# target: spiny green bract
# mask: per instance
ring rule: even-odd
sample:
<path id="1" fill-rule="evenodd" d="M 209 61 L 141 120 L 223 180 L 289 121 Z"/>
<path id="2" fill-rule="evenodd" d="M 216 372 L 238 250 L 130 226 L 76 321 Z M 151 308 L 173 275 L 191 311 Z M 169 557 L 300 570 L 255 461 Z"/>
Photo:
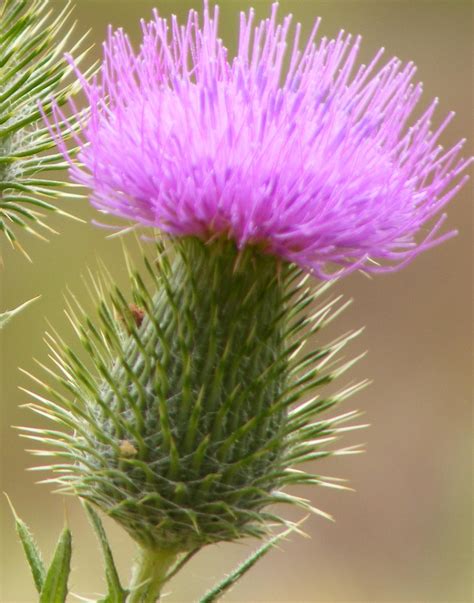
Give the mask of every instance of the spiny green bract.
<path id="1" fill-rule="evenodd" d="M 42 238 L 36 230 L 37 226 L 52 231 L 41 219 L 43 210 L 50 210 L 69 215 L 55 207 L 54 203 L 57 199 L 77 196 L 60 189 L 65 183 L 43 177 L 46 172 L 68 168 L 62 156 L 53 150 L 56 146 L 43 120 L 40 107 L 46 115 L 50 115 L 53 98 L 62 106 L 78 87 L 78 83 L 68 84 L 64 81 L 72 70 L 63 57 L 71 37 L 72 27 L 62 34 L 71 11 L 70 2 L 56 17 L 52 18 L 48 6 L 48 0 L 2 0 L 0 7 L 0 229 L 12 245 L 26 254 L 18 240 L 16 232 L 19 228 Z M 68 50 L 74 53 L 81 44 L 81 40 Z"/>
<path id="2" fill-rule="evenodd" d="M 145 260 L 147 280 L 131 269 L 132 293 L 130 300 L 116 287 L 98 303 L 99 324 L 94 324 L 72 299 L 69 316 L 90 360 L 84 361 L 57 336 L 47 336 L 59 373 L 47 369 L 63 388 L 45 386 L 47 398 L 32 393 L 39 403 L 30 406 L 63 427 L 65 431 L 27 429 L 27 436 L 55 448 L 36 452 L 65 458 L 67 462 L 46 467 L 58 475 L 52 480 L 96 505 L 122 525 L 144 548 L 189 551 L 213 542 L 264 535 L 272 523 L 284 521 L 265 509 L 276 502 L 295 503 L 309 509 L 308 503 L 281 491 L 286 485 L 310 483 L 337 486 L 336 482 L 293 469 L 302 462 L 354 449 L 330 452 L 324 446 L 338 434 L 339 424 L 356 416 L 355 412 L 315 421 L 316 416 L 364 385 L 359 384 L 328 398 L 320 397 L 317 391 L 354 362 L 328 369 L 334 356 L 355 334 L 348 335 L 323 348 L 303 353 L 304 342 L 337 313 L 341 298 L 336 298 L 315 309 L 312 302 L 329 287 L 327 283 L 313 290 L 300 270 L 250 247 L 239 253 L 233 242 L 220 240 L 207 245 L 192 238 L 174 241 L 167 251 L 160 243 L 155 261 Z"/>

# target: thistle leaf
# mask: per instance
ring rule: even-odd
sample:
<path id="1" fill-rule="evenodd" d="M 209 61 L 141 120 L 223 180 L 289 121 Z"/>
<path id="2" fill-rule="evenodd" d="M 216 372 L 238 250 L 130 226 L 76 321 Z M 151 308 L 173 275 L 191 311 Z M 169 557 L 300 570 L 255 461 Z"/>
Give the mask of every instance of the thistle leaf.
<path id="1" fill-rule="evenodd" d="M 208 591 L 198 603 L 212 603 L 218 600 L 228 591 L 262 558 L 274 548 L 283 540 L 293 532 L 298 530 L 298 525 L 293 525 L 283 532 L 270 539 L 251 555 L 240 565 L 221 581 Z"/>
<path id="2" fill-rule="evenodd" d="M 51 114 L 54 102 L 62 105 L 69 100 L 77 87 L 77 83 L 66 83 L 66 79 L 73 69 L 63 56 L 75 25 L 68 25 L 71 9 L 69 1 L 56 17 L 48 11 L 49 0 L 32 0 L 28 2 L 15 0 L 3 0 L 0 9 L 0 229 L 13 247 L 29 257 L 17 239 L 21 230 L 44 240 L 38 229 L 55 232 L 42 221 L 44 211 L 70 215 L 56 207 L 55 202 L 63 198 L 78 196 L 66 192 L 64 183 L 43 179 L 41 175 L 50 170 L 65 170 L 67 166 L 61 154 L 57 153 L 52 135 L 44 125 L 43 116 Z M 65 136 L 69 139 L 77 126 L 78 117 L 69 120 L 70 133 Z M 78 43 L 70 51 L 78 50 Z M 85 53 L 81 53 L 77 61 L 82 59 Z"/>
<path id="3" fill-rule="evenodd" d="M 68 580 L 70 572 L 70 565 L 72 550 L 72 540 L 69 528 L 65 527 L 59 538 L 53 557 L 52 561 L 45 578 L 43 587 L 41 591 L 39 603 L 65 603 L 68 592 Z"/>
<path id="4" fill-rule="evenodd" d="M 118 574 L 105 530 L 99 516 L 89 503 L 83 503 L 91 524 L 95 530 L 101 546 L 105 563 L 106 579 L 108 587 L 108 595 L 103 599 L 98 603 L 125 603 L 128 592 L 122 588 Z"/>
<path id="5" fill-rule="evenodd" d="M 39 548 L 34 540 L 32 535 L 26 524 L 19 518 L 8 496 L 5 495 L 12 511 L 15 520 L 16 530 L 21 542 L 29 565 L 31 570 L 36 588 L 39 594 L 42 591 L 46 576 L 46 572 Z"/>
<path id="6" fill-rule="evenodd" d="M 15 316 L 18 314 L 32 303 L 41 297 L 39 296 L 31 299 L 17 307 L 12 310 L 4 312 L 0 314 L 0 330 L 5 327 L 8 322 Z"/>

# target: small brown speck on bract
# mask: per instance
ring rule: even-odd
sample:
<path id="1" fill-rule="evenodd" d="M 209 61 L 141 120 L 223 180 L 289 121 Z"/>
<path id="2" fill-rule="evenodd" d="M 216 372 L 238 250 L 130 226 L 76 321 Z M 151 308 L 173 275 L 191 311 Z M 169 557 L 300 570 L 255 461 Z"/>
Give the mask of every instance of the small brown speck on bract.
<path id="1" fill-rule="evenodd" d="M 139 327 L 141 326 L 145 314 L 144 310 L 135 304 L 131 303 L 133 304 L 129 304 L 129 309 L 136 324 L 138 328 Z"/>
<path id="2" fill-rule="evenodd" d="M 125 458 L 131 458 L 137 455 L 137 450 L 133 444 L 133 443 L 128 440 L 122 440 L 120 443 L 120 455 Z"/>
<path id="3" fill-rule="evenodd" d="M 131 330 L 131 319 L 137 328 L 139 328 L 143 321 L 145 314 L 144 309 L 140 307 L 133 303 L 128 305 L 128 311 L 125 315 L 125 311 L 118 315 L 118 319 L 129 334 L 130 334 Z"/>

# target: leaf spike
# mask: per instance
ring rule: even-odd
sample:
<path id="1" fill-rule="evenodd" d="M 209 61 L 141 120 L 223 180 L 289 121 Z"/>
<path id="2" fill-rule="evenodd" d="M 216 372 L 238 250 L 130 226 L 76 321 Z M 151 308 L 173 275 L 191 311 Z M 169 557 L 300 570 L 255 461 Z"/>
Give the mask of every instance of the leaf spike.
<path id="1" fill-rule="evenodd" d="M 228 591 L 264 556 L 288 536 L 297 529 L 302 522 L 300 522 L 295 526 L 291 526 L 281 534 L 275 536 L 263 545 L 245 561 L 223 580 L 215 586 L 200 599 L 199 603 L 213 603 L 222 597 Z"/>
<path id="2" fill-rule="evenodd" d="M 45 581 L 46 573 L 45 567 L 42 558 L 41 554 L 27 526 L 18 516 L 8 495 L 4 492 L 6 498 L 14 517 L 17 533 L 20 539 L 29 565 L 32 573 L 36 589 L 38 593 L 41 593 Z"/>

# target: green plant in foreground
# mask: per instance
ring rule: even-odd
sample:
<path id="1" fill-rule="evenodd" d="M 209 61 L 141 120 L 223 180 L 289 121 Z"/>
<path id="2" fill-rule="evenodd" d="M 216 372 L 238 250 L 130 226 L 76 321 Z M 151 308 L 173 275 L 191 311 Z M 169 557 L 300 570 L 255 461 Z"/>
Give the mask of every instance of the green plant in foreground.
<path id="1" fill-rule="evenodd" d="M 50 116 L 53 103 L 63 105 L 78 89 L 77 81 L 66 82 L 72 69 L 63 56 L 65 49 L 73 53 L 79 49 L 83 39 L 69 47 L 73 28 L 68 23 L 72 5 L 67 1 L 65 8 L 54 18 L 48 8 L 49 0 L 3 0 L 0 7 L 0 230 L 12 246 L 27 255 L 18 238 L 18 232 L 23 231 L 41 238 L 40 230 L 55 232 L 43 220 L 43 213 L 48 210 L 72 217 L 56 205 L 57 200 L 79 197 L 66 189 L 64 182 L 45 177 L 48 172 L 64 171 L 67 166 L 43 120 L 43 115 Z M 78 63 L 85 56 L 83 51 L 77 58 Z M 68 126 L 76 123 L 73 118 Z"/>
<path id="2" fill-rule="evenodd" d="M 66 526 L 62 532 L 57 544 L 50 564 L 48 568 L 44 565 L 41 553 L 28 528 L 24 522 L 18 517 L 9 499 L 7 498 L 14 516 L 17 533 L 23 546 L 23 548 L 31 570 L 36 589 L 40 597 L 38 603 L 53 603 L 65 601 L 68 593 L 68 581 L 70 570 L 70 566 L 72 551 L 72 538 L 69 530 Z"/>

